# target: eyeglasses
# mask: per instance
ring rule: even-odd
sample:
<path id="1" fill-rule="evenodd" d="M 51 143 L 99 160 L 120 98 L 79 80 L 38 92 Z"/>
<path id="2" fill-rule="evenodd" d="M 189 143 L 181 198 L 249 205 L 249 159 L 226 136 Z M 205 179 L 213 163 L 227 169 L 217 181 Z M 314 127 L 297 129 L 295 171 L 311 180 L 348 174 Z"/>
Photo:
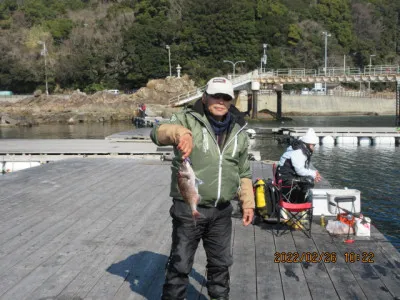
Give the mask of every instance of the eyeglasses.
<path id="1" fill-rule="evenodd" d="M 209 93 L 209 96 L 215 99 L 223 99 L 225 101 L 231 101 L 232 99 L 232 97 L 230 95 L 219 93 L 215 94 L 210 95 Z"/>

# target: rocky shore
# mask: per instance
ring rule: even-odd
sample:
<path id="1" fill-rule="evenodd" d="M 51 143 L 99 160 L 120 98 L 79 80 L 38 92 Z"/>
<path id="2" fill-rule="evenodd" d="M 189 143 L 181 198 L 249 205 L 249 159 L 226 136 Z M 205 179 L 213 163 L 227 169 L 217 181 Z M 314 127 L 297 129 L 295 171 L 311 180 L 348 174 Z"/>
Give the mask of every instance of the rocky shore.
<path id="1" fill-rule="evenodd" d="M 181 78 L 169 77 L 165 79 L 160 79 L 150 80 L 146 86 L 140 89 L 135 94 L 122 94 L 116 95 L 104 91 L 89 95 L 79 91 L 75 91 L 69 95 L 39 95 L 27 97 L 16 102 L 10 102 L 6 101 L 0 102 L 0 126 L 29 126 L 41 124 L 62 123 L 68 124 L 98 122 L 115 122 L 131 120 L 138 112 L 138 106 L 144 102 L 147 107 L 146 113 L 150 116 L 160 116 L 168 118 L 176 109 L 171 108 L 168 104 L 170 99 L 178 95 L 195 89 L 194 82 L 185 75 Z"/>

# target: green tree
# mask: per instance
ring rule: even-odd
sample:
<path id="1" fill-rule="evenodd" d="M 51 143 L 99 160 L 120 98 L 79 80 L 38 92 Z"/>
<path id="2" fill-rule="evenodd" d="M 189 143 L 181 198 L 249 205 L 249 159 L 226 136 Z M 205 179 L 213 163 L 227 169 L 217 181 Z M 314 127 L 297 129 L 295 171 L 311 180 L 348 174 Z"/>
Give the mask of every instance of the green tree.
<path id="1" fill-rule="evenodd" d="M 336 37 L 339 43 L 343 47 L 349 47 L 353 39 L 353 29 L 351 16 L 351 12 L 348 0 L 319 0 L 318 4 L 314 7 L 313 12 L 314 20 L 323 24 L 326 29 Z"/>
<path id="2" fill-rule="evenodd" d="M 182 31 L 179 40 L 183 58 L 183 69 L 190 74 L 195 74 L 195 78 L 199 79 L 203 79 L 223 73 L 231 73 L 232 65 L 222 63 L 224 59 L 234 61 L 245 60 L 246 64 L 237 65 L 239 71 L 245 71 L 256 67 L 259 56 L 257 52 L 258 44 L 256 38 L 256 24 L 254 14 L 254 8 L 252 3 L 247 1 L 230 0 L 216 1 L 207 0 L 205 1 L 190 1 L 188 7 L 182 12 Z"/>

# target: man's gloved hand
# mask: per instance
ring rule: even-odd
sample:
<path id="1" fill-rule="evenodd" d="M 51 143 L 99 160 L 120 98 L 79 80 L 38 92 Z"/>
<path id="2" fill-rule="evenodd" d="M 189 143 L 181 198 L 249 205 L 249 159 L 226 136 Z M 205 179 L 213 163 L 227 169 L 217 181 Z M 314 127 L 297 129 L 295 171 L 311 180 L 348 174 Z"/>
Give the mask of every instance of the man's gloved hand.
<path id="1" fill-rule="evenodd" d="M 181 151 L 182 155 L 182 159 L 188 158 L 191 153 L 193 148 L 193 139 L 191 134 L 190 133 L 186 133 L 179 138 L 179 142 L 177 146 L 177 149 Z"/>
<path id="2" fill-rule="evenodd" d="M 243 225 L 246 226 L 247 226 L 252 223 L 254 216 L 254 209 L 252 208 L 246 208 L 244 209 L 243 210 L 243 219 L 242 217 Z"/>

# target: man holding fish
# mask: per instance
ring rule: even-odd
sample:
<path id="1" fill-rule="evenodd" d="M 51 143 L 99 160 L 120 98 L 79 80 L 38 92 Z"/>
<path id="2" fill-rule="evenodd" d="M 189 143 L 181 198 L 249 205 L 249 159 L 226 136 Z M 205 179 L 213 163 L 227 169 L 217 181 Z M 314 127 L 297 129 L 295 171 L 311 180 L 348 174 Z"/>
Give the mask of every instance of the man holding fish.
<path id="1" fill-rule="evenodd" d="M 251 176 L 250 163 L 248 159 L 248 138 L 244 129 L 247 125 L 242 114 L 232 104 L 234 93 L 232 83 L 226 78 L 218 77 L 210 80 L 202 97 L 193 106 L 173 115 L 168 123 L 160 124 L 151 131 L 151 139 L 158 145 L 174 145 L 175 156 L 172 163 L 172 178 L 170 195 L 173 199 L 173 204 L 170 210 L 173 225 L 171 253 L 168 261 L 162 299 L 185 299 L 187 284 L 198 244 L 202 239 L 207 258 L 207 288 L 210 299 L 229 299 L 229 268 L 232 264 L 231 247 L 231 239 L 232 223 L 231 216 L 233 208 L 230 202 L 238 192 L 243 212 L 243 225 L 248 226 L 253 220 L 255 206 Z"/>

